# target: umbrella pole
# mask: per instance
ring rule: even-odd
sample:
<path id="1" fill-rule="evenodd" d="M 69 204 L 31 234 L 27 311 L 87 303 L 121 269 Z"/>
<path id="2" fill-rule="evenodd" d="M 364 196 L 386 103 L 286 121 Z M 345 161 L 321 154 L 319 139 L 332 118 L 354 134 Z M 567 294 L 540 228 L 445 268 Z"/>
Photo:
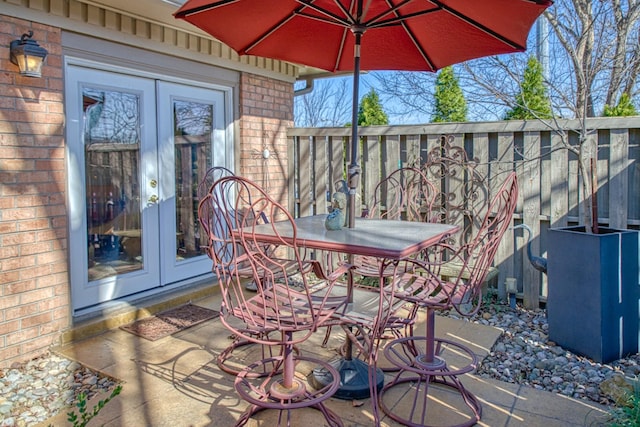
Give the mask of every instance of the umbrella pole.
<path id="1" fill-rule="evenodd" d="M 355 28 L 354 33 L 355 37 L 354 52 L 354 65 L 353 86 L 352 109 L 352 131 L 351 140 L 350 163 L 348 169 L 349 200 L 348 207 L 348 228 L 354 228 L 355 222 L 356 195 L 360 176 L 360 168 L 357 160 L 359 144 L 358 133 L 358 113 L 360 66 L 360 48 L 362 31 Z"/>

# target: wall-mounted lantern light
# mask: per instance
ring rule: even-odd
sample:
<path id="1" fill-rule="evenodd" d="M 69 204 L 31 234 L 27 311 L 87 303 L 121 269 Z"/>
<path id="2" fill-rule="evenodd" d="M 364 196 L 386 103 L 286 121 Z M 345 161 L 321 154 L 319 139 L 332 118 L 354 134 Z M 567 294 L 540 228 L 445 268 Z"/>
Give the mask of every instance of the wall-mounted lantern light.
<path id="1" fill-rule="evenodd" d="M 48 53 L 47 50 L 38 45 L 37 41 L 32 39 L 33 31 L 29 31 L 28 33 L 23 34 L 19 40 L 15 40 L 10 43 L 10 61 L 19 67 L 20 73 L 22 75 L 30 77 L 41 77 L 42 64 Z"/>

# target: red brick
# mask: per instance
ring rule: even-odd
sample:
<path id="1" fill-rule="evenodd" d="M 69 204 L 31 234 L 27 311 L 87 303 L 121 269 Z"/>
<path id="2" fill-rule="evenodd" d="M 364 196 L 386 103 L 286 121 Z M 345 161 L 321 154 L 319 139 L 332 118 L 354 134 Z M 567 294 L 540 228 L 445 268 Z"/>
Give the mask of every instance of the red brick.
<path id="1" fill-rule="evenodd" d="M 32 219 L 36 217 L 36 210 L 29 208 L 23 208 L 19 209 L 9 209 L 3 210 L 0 214 L 0 218 L 4 221 L 12 221 L 28 219 Z"/>
<path id="2" fill-rule="evenodd" d="M 49 251 L 51 252 L 41 253 L 36 256 L 37 260 L 37 265 L 40 265 L 66 261 L 66 254 L 62 251 Z"/>
<path id="3" fill-rule="evenodd" d="M 30 303 L 32 304 L 22 305 L 17 306 L 10 308 L 5 309 L 5 320 L 13 320 L 22 318 L 33 315 L 39 312 L 38 303 Z"/>
<path id="4" fill-rule="evenodd" d="M 48 275 L 52 272 L 51 264 L 36 264 L 34 261 L 34 266 L 30 268 L 24 268 L 19 270 L 20 274 L 20 280 L 26 281 L 29 280 L 37 280 L 37 278 L 42 277 Z"/>
<path id="5" fill-rule="evenodd" d="M 3 344 L 0 348 L 0 368 L 9 368 L 13 362 L 17 360 L 22 354 L 19 346 L 7 346 L 3 342 Z"/>
<path id="6" fill-rule="evenodd" d="M 66 298 L 62 296 L 58 296 L 53 298 L 41 301 L 38 304 L 38 310 L 41 312 L 48 311 L 52 311 L 52 312 L 56 309 L 63 307 L 67 307 L 68 302 Z"/>
<path id="7" fill-rule="evenodd" d="M 19 247 L 17 246 L 3 246 L 5 247 L 0 247 L 0 259 L 5 259 L 19 256 L 20 252 Z"/>
<path id="8" fill-rule="evenodd" d="M 36 284 L 37 288 L 42 288 L 54 286 L 57 284 L 57 279 L 55 275 L 44 275 L 46 276 L 41 276 L 36 278 Z"/>
<path id="9" fill-rule="evenodd" d="M 43 243 L 37 243 L 26 245 L 22 245 L 20 248 L 20 255 L 24 256 L 42 253 L 46 252 L 50 252 L 52 249 L 52 244 L 49 242 L 45 242 Z"/>
<path id="10" fill-rule="evenodd" d="M 67 322 L 62 319 L 53 319 L 46 323 L 45 323 L 40 326 L 40 334 L 44 336 L 45 335 L 49 335 L 56 334 L 63 330 L 67 327 Z"/>
<path id="11" fill-rule="evenodd" d="M 35 265 L 35 257 L 18 257 L 12 258 L 4 259 L 2 263 L 3 271 L 16 270 L 24 268 Z"/>
<path id="12" fill-rule="evenodd" d="M 5 295 L 11 295 L 9 296 L 19 295 L 29 291 L 36 290 L 36 282 L 32 280 L 27 280 L 19 282 L 5 285 Z"/>
<path id="13" fill-rule="evenodd" d="M 35 301 L 39 301 L 44 299 L 49 298 L 53 295 L 52 288 L 42 288 L 44 289 L 39 289 L 27 292 L 21 295 L 21 301 L 24 305 Z"/>
<path id="14" fill-rule="evenodd" d="M 26 342 L 22 345 L 23 354 L 31 356 L 28 358 L 33 358 L 46 352 L 51 346 L 55 344 L 57 337 L 50 335 L 46 335 Z"/>
<path id="15" fill-rule="evenodd" d="M 53 318 L 57 320 L 61 320 L 64 324 L 64 328 L 67 328 L 69 325 L 69 308 L 67 303 L 65 303 L 65 305 L 53 311 Z"/>
<path id="16" fill-rule="evenodd" d="M 0 297 L 0 310 L 3 310 L 9 307 L 17 306 L 15 305 L 19 304 L 19 302 L 19 295 L 8 295 Z M 5 327 L 4 323 L 1 329 L 3 331 Z"/>
<path id="17" fill-rule="evenodd" d="M 6 334 L 6 345 L 13 345 L 37 338 L 39 334 L 39 327 L 35 326 L 28 329 L 20 327 L 20 330 L 10 333 Z"/>
<path id="18" fill-rule="evenodd" d="M 16 245 L 32 243 L 36 241 L 36 233 L 29 233 L 21 232 L 23 233 L 5 234 L 0 236 L 2 245 Z"/>
<path id="19" fill-rule="evenodd" d="M 33 220 L 29 220 L 21 221 L 18 224 L 18 231 L 26 231 L 39 230 L 46 229 L 50 227 L 50 223 L 49 219 L 37 219 Z"/>
<path id="20" fill-rule="evenodd" d="M 35 326 L 40 326 L 52 321 L 52 312 L 45 312 L 33 316 L 25 317 L 21 320 L 21 328 L 29 328 Z"/>
<path id="21" fill-rule="evenodd" d="M 68 296 L 69 294 L 70 288 L 69 284 L 67 280 L 67 274 L 59 274 L 55 275 L 60 279 L 56 282 L 58 282 L 58 285 L 53 288 L 54 294 L 54 295 L 59 296 Z"/>

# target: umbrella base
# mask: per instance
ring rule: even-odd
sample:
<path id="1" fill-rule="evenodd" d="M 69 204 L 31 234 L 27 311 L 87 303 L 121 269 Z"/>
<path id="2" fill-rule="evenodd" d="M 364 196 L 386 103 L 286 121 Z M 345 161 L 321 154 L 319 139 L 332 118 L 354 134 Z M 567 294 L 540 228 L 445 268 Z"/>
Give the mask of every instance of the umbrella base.
<path id="1" fill-rule="evenodd" d="M 344 400 L 365 399 L 370 397 L 369 378 L 368 365 L 360 359 L 349 359 L 339 358 L 329 362 L 340 374 L 340 385 L 333 397 Z M 316 388 L 322 388 L 332 381 L 332 377 L 330 372 L 323 368 L 315 368 L 308 377 L 311 385 Z M 376 368 L 376 386 L 378 391 L 382 388 L 384 381 L 384 374 L 381 369 Z"/>

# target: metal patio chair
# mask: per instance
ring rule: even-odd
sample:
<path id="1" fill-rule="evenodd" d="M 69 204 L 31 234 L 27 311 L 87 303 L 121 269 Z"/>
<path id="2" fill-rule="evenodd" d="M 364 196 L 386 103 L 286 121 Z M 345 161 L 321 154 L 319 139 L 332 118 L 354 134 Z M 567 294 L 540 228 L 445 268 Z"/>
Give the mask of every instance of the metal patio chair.
<path id="1" fill-rule="evenodd" d="M 338 387 L 340 378 L 337 371 L 326 361 L 296 354 L 294 346 L 306 340 L 326 322 L 333 321 L 336 310 L 346 305 L 347 299 L 345 291 L 336 296 L 332 292 L 333 288 L 349 267 L 340 267 L 325 279 L 310 283 L 307 274 L 316 262 L 305 259 L 305 252 L 295 238 L 292 244 L 279 239 L 277 229 L 273 227 L 276 238 L 281 244 L 275 248 L 256 240 L 252 230 L 257 226 L 282 221 L 288 222 L 295 232 L 295 222 L 286 209 L 255 184 L 241 177 L 228 177 L 217 180 L 199 206 L 211 210 L 211 222 L 215 230 L 229 230 L 224 233 L 213 233 L 215 241 L 211 246 L 212 265 L 222 293 L 221 322 L 236 336 L 244 341 L 278 349 L 243 368 L 236 376 L 235 388 L 240 397 L 251 405 L 235 425 L 245 425 L 257 412 L 267 409 L 279 410 L 278 421 L 290 426 L 293 409 L 309 407 L 319 410 L 329 426 L 343 426 L 340 418 L 322 403 L 334 394 Z M 333 381 L 317 389 L 312 388 L 302 376 L 295 373 L 298 360 L 327 369 L 333 377 Z M 257 292 L 249 292 L 243 285 L 248 280 L 254 280 L 257 285 Z"/>
<path id="2" fill-rule="evenodd" d="M 216 219 L 218 219 L 213 210 L 210 192 L 212 185 L 219 179 L 224 177 L 235 176 L 233 172 L 227 168 L 220 166 L 215 166 L 208 169 L 198 186 L 197 190 L 197 194 L 199 202 L 198 217 L 202 228 L 201 238 L 204 237 L 205 243 L 202 247 L 210 258 L 214 261 L 218 251 L 224 248 L 225 235 L 230 231 L 221 223 L 216 223 Z M 233 341 L 226 349 L 221 352 L 217 358 L 217 365 L 224 371 L 235 376 L 243 368 L 233 361 L 232 357 L 234 350 L 252 343 L 235 336 Z M 252 279 L 252 272 L 248 263 L 240 263 L 235 266 L 238 270 L 239 275 L 248 279 Z M 247 280 L 247 287 L 251 288 L 256 285 L 251 280 Z"/>
<path id="3" fill-rule="evenodd" d="M 439 140 L 439 144 L 428 152 L 426 160 L 421 167 L 428 180 L 436 185 L 438 193 L 432 205 L 433 216 L 431 221 L 461 226 L 461 231 L 450 238 L 449 243 L 454 249 L 460 248 L 472 239 L 482 225 L 490 202 L 492 190 L 496 190 L 498 186 L 492 188 L 487 175 L 489 168 L 480 164 L 477 159 L 469 157 L 463 146 L 455 144 L 455 137 L 451 135 L 442 135 Z M 450 278 L 457 277 L 463 267 L 460 263 L 450 262 L 440 268 L 440 273 L 443 278 Z M 491 266 L 481 286 L 497 288 L 499 271 Z"/>
<path id="4" fill-rule="evenodd" d="M 236 176 L 232 171 L 224 167 L 217 166 L 209 169 L 197 189 L 199 201 L 198 216 L 206 242 L 203 247 L 210 258 L 214 261 L 218 258 L 231 255 L 222 253 L 227 249 L 225 242 L 230 229 L 220 220 L 220 216 L 215 212 L 211 192 L 212 185 L 220 178 Z M 234 336 L 231 344 L 218 355 L 217 364 L 220 369 L 232 375 L 237 375 L 246 364 L 241 360 L 244 354 L 234 358 L 234 351 L 255 342 L 245 340 L 239 336 Z M 248 290 L 256 291 L 257 286 L 254 280 L 253 271 L 248 261 L 242 261 L 235 264 L 238 276 L 246 279 L 245 286 Z M 308 271 L 312 271 L 318 276 L 322 278 L 324 274 L 319 265 L 307 263 Z M 251 219 L 251 215 L 245 217 L 246 211 L 234 215 L 235 220 L 239 220 L 244 224 Z M 231 202 L 234 194 L 219 195 Z M 288 266 L 293 269 L 297 266 L 294 261 L 290 261 Z M 268 222 L 268 218 L 263 214 L 259 221 Z M 263 349 L 263 356 L 272 349 L 268 347 Z M 264 244 L 263 249 L 267 251 L 274 249 Z"/>
<path id="5" fill-rule="evenodd" d="M 198 200 L 202 200 L 208 194 L 210 189 L 214 182 L 223 177 L 235 175 L 231 170 L 225 167 L 221 166 L 215 166 L 208 169 L 202 179 L 198 185 L 197 190 L 197 194 Z"/>
<path id="6" fill-rule="evenodd" d="M 430 257 L 424 260 L 414 259 L 407 261 L 415 264 L 415 271 L 395 278 L 387 288 L 392 288 L 395 297 L 426 309 L 426 336 L 409 335 L 390 342 L 385 348 L 384 353 L 387 359 L 400 369 L 392 381 L 385 385 L 380 393 L 380 404 L 383 411 L 393 419 L 406 426 L 429 426 L 435 412 L 432 408 L 440 404 L 449 411 L 446 421 L 462 426 L 473 426 L 480 420 L 482 410 L 479 400 L 463 386 L 459 376 L 477 368 L 477 358 L 473 351 L 460 343 L 448 339 L 435 337 L 435 313 L 439 310 L 454 310 L 464 316 L 472 315 L 479 309 L 482 298 L 482 283 L 492 263 L 502 237 L 511 224 L 517 201 L 518 191 L 516 173 L 511 172 L 488 205 L 483 221 L 469 242 L 458 248 L 444 243 L 431 250 Z M 395 412 L 390 400 L 385 398 L 393 395 L 392 390 L 403 384 L 411 384 L 401 390 L 408 392 L 403 400 L 413 402 L 411 410 L 401 413 Z M 441 267 L 449 262 L 456 262 L 461 266 L 458 276 L 444 280 L 440 272 Z M 468 407 L 463 416 L 455 415 L 460 411 L 450 409 L 457 404 Z M 438 387 L 458 393 L 441 393 L 434 399 Z M 446 396 L 458 395 L 462 402 L 450 402 Z M 452 365 L 446 362 L 451 357 L 456 359 Z"/>
<path id="7" fill-rule="evenodd" d="M 428 180 L 435 185 L 437 193 L 432 206 L 432 221 L 450 224 L 460 225 L 463 231 L 457 234 L 457 241 L 454 245 L 462 245 L 475 233 L 481 224 L 490 201 L 490 191 L 487 178 L 482 172 L 478 160 L 470 158 L 464 148 L 454 144 L 455 139 L 454 135 L 443 135 L 440 139 L 439 144 L 428 152 L 426 160 L 422 165 L 421 169 Z"/>
<path id="8" fill-rule="evenodd" d="M 372 199 L 365 217 L 369 218 L 431 222 L 433 215 L 432 209 L 437 192 L 436 188 L 428 179 L 424 172 L 417 168 L 411 167 L 404 167 L 394 171 L 377 184 Z M 354 273 L 367 277 L 378 277 L 380 273 L 379 268 L 380 261 L 376 258 L 359 256 L 353 260 Z M 382 274 L 391 275 L 391 271 Z"/>

